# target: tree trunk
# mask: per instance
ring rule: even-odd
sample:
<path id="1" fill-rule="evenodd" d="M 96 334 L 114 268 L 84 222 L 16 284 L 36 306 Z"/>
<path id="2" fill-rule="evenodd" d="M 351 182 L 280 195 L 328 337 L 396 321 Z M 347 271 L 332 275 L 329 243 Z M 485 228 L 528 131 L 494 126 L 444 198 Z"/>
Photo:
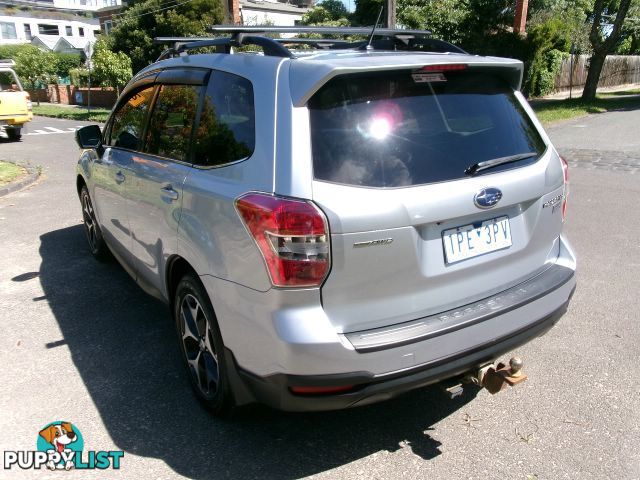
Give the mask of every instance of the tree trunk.
<path id="1" fill-rule="evenodd" d="M 591 100 L 595 99 L 597 88 L 601 73 L 607 54 L 606 50 L 600 50 L 595 52 L 591 58 L 586 81 L 582 96 L 582 100 Z"/>

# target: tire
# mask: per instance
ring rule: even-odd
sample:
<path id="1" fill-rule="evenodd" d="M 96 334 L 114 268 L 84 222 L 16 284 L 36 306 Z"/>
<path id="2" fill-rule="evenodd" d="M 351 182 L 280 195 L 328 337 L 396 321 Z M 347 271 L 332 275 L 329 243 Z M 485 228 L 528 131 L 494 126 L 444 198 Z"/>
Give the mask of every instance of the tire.
<path id="1" fill-rule="evenodd" d="M 91 254 L 99 261 L 103 262 L 110 259 L 110 252 L 105 242 L 99 225 L 96 218 L 89 192 L 86 186 L 82 186 L 80 196 L 85 234 L 88 242 Z"/>
<path id="2" fill-rule="evenodd" d="M 6 133 L 9 139 L 13 141 L 18 141 L 20 140 L 22 136 L 21 129 L 19 128 L 6 128 Z"/>
<path id="3" fill-rule="evenodd" d="M 224 346 L 222 338 L 214 311 L 208 296 L 201 282 L 193 272 L 182 277 L 176 289 L 173 306 L 173 313 L 182 357 L 189 376 L 191 385 L 198 399 L 214 414 L 220 416 L 229 416 L 233 410 L 235 404 L 228 377 Z"/>

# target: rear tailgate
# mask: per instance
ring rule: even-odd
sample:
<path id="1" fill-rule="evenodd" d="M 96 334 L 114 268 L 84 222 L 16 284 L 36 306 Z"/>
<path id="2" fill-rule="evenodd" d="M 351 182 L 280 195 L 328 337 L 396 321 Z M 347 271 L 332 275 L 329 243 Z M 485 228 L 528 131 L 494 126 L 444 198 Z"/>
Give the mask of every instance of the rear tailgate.
<path id="1" fill-rule="evenodd" d="M 539 272 L 557 256 L 563 216 L 553 200 L 563 193 L 562 165 L 554 150 L 548 146 L 519 102 L 510 83 L 494 69 L 469 66 L 448 69 L 441 65 L 439 69 L 418 68 L 362 74 L 336 75 L 309 100 L 314 174 L 313 199 L 327 215 L 331 231 L 332 269 L 322 289 L 323 307 L 338 331 L 353 332 L 397 324 L 464 305 L 512 287 Z M 468 175 L 464 170 L 476 163 L 522 154 L 531 156 Z"/>

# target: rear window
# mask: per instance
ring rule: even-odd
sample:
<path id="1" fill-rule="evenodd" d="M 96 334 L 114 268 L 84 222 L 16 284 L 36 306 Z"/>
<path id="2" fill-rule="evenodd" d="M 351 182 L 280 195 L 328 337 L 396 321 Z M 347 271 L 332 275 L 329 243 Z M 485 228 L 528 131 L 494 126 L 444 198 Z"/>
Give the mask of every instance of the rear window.
<path id="1" fill-rule="evenodd" d="M 453 71 L 424 76 L 407 71 L 343 75 L 336 77 L 323 86 L 309 101 L 314 174 L 315 179 L 345 184 L 372 187 L 399 187 L 446 181 L 463 178 L 468 167 L 479 162 L 526 153 L 534 153 L 529 158 L 483 170 L 479 175 L 529 165 L 536 161 L 547 147 L 507 83 L 497 76 L 471 71 Z"/>

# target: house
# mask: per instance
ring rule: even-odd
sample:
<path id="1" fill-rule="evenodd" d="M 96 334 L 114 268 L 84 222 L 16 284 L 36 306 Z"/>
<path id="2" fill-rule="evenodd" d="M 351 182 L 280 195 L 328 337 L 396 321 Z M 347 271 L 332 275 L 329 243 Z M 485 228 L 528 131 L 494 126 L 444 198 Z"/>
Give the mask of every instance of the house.
<path id="1" fill-rule="evenodd" d="M 245 25 L 263 25 L 286 26 L 293 26 L 297 24 L 308 10 L 304 5 L 311 5 L 310 1 L 301 0 L 298 5 L 282 2 L 275 0 L 239 0 L 241 23 Z"/>

